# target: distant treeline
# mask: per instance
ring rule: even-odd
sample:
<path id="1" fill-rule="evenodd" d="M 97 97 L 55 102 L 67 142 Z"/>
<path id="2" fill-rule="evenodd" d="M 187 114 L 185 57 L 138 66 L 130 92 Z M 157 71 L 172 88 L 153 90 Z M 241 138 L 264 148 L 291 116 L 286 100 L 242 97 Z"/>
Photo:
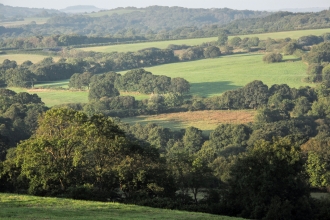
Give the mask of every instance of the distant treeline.
<path id="1" fill-rule="evenodd" d="M 177 7 L 166 7 L 152 6 L 140 11 L 119 15 L 114 13 L 110 16 L 96 17 L 91 17 L 84 15 L 61 15 L 50 18 L 46 24 L 39 25 L 33 24 L 10 28 L 0 27 L 0 33 L 3 45 L 15 45 L 14 41 L 6 43 L 3 43 L 6 39 L 19 38 L 23 38 L 35 36 L 54 36 L 48 39 L 48 44 L 45 39 L 40 45 L 55 45 L 54 41 L 58 46 L 62 44 L 55 39 L 57 35 L 66 36 L 73 34 L 91 37 L 90 39 L 76 39 L 78 42 L 70 43 L 63 43 L 63 45 L 70 45 L 95 43 L 132 41 L 149 40 L 163 40 L 206 37 L 217 37 L 221 32 L 226 31 L 229 35 L 246 34 L 307 29 L 325 28 L 330 27 L 330 12 L 326 10 L 318 13 L 302 13 L 280 12 L 276 13 L 249 11 L 240 11 L 228 9 L 188 9 Z"/>

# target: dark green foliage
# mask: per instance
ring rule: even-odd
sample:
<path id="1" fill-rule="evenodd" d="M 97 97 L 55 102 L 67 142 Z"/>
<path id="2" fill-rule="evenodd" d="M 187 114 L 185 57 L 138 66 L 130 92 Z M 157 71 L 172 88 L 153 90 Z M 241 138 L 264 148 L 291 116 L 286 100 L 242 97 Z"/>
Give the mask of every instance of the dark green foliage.
<path id="1" fill-rule="evenodd" d="M 282 56 L 280 53 L 269 53 L 265 55 L 264 54 L 263 60 L 264 62 L 269 63 L 281 62 L 283 57 Z"/>
<path id="2" fill-rule="evenodd" d="M 204 57 L 207 58 L 213 58 L 217 57 L 221 55 L 221 52 L 219 48 L 215 46 L 211 46 L 207 48 L 206 48 L 204 52 Z"/>
<path id="3" fill-rule="evenodd" d="M 190 60 L 194 60 L 199 59 L 206 57 L 204 55 L 204 49 L 202 47 L 196 46 L 195 47 L 191 47 L 183 51 L 184 52 L 180 55 L 180 59 L 184 61 Z"/>
<path id="4" fill-rule="evenodd" d="M 312 210 L 308 202 L 309 194 L 308 188 L 303 171 L 304 171 L 303 160 L 298 147 L 295 147 L 292 142 L 286 139 L 279 139 L 271 143 L 266 141 L 262 141 L 255 142 L 253 148 L 250 148 L 246 155 L 239 159 L 232 168 L 231 173 L 231 179 L 229 180 L 230 188 L 226 198 L 228 202 L 229 207 L 232 207 L 232 212 L 246 218 L 259 219 L 265 218 L 268 219 L 310 219 L 312 215 Z"/>
<path id="5" fill-rule="evenodd" d="M 104 97 L 109 97 L 107 98 L 118 96 L 120 95 L 119 91 L 117 90 L 111 82 L 103 81 L 104 82 L 99 82 L 93 83 L 90 85 L 89 96 L 88 95 L 89 100 L 97 100 Z"/>
<path id="6" fill-rule="evenodd" d="M 251 129 L 247 126 L 242 124 L 235 125 L 237 124 L 220 124 L 210 135 L 210 139 L 209 137 L 210 144 L 215 150 L 215 152 L 219 152 L 221 149 L 226 147 L 230 145 L 246 146 L 247 144 L 247 140 L 248 140 L 251 133 Z"/>

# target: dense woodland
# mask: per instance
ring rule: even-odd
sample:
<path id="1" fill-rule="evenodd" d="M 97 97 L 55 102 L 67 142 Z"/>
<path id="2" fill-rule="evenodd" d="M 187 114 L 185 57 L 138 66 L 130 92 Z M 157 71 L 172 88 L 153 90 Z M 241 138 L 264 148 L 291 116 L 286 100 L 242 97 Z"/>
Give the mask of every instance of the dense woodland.
<path id="1" fill-rule="evenodd" d="M 240 11 L 228 9 L 186 9 L 178 7 L 161 7 L 155 6 L 127 14 L 92 18 L 85 15 L 57 15 L 51 18 L 43 25 L 32 24 L 13 28 L 0 27 L 0 47 L 13 48 L 36 48 L 49 47 L 55 49 L 49 53 L 61 55 L 61 59 L 56 62 L 49 56 L 37 64 L 27 60 L 19 66 L 14 60 L 5 60 L 0 66 L 0 76 L 1 86 L 32 87 L 37 83 L 67 79 L 71 90 L 89 89 L 89 102 L 68 104 L 47 108 L 38 96 L 26 93 L 18 93 L 4 88 L 0 88 L 0 192 L 6 192 L 89 200 L 114 201 L 162 208 L 204 212 L 255 219 L 330 219 L 329 199 L 312 199 L 311 192 L 315 190 L 327 192 L 330 185 L 329 133 L 330 129 L 330 34 L 305 36 L 298 39 L 274 39 L 260 40 L 256 37 L 246 38 L 234 37 L 228 40 L 228 35 L 239 33 L 257 33 L 282 30 L 328 27 L 330 12 L 296 14 L 284 12 L 271 14 L 266 12 Z M 236 49 L 243 52 L 261 51 L 265 53 L 263 59 L 265 63 L 282 62 L 282 54 L 289 54 L 309 64 L 305 80 L 315 83 L 315 87 L 291 88 L 285 84 L 268 86 L 257 80 L 249 83 L 241 88 L 224 92 L 221 96 L 206 98 L 189 95 L 190 85 L 186 79 L 155 75 L 143 69 L 144 67 L 176 62 L 213 58 L 234 53 Z M 120 117 L 162 113 L 220 109 L 225 110 L 252 109 L 256 111 L 254 122 L 246 124 L 221 124 L 207 136 L 199 128 L 191 127 L 176 131 L 153 124 L 142 124 L 129 125 L 121 122 Z M 167 49 L 149 48 L 136 52 L 114 53 L 83 52 L 72 48 L 54 48 L 64 46 L 141 40 L 197 37 L 218 36 L 218 40 L 197 46 L 169 45 Z M 150 95 L 150 99 L 138 100 L 131 96 L 119 96 L 122 91 L 137 92 Z M 127 74 L 119 75 L 118 70 L 128 70 Z"/>

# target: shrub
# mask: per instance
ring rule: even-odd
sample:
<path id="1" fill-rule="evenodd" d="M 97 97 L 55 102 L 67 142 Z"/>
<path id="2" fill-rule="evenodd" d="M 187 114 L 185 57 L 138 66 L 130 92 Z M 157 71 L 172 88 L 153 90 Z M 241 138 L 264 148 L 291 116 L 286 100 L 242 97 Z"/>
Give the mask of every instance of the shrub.
<path id="1" fill-rule="evenodd" d="M 283 57 L 282 56 L 280 53 L 269 53 L 265 55 L 264 54 L 263 61 L 267 63 L 281 62 Z"/>

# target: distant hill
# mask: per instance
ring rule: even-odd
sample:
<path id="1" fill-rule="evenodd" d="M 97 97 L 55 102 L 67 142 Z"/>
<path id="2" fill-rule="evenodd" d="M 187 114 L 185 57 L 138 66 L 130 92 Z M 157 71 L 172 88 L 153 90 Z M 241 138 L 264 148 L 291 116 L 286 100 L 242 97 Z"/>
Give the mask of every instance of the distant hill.
<path id="1" fill-rule="evenodd" d="M 285 11 L 297 13 L 297 12 L 301 13 L 302 12 L 319 12 L 324 10 L 328 10 L 330 8 L 322 7 L 314 7 L 310 8 L 286 8 L 278 10 L 280 11 Z"/>
<path id="2" fill-rule="evenodd" d="M 36 17 L 48 17 L 55 14 L 61 14 L 61 12 L 57 10 L 53 9 L 47 9 L 20 7 L 7 6 L 7 5 L 0 4 L 0 20 L 10 19 L 17 18 Z"/>
<path id="3" fill-rule="evenodd" d="M 260 18 L 253 18 L 236 20 L 225 26 L 225 28 L 233 34 L 238 33 L 243 33 L 250 34 L 254 33 L 273 32 L 293 30 L 309 29 L 330 28 L 330 10 L 324 10 L 320 12 L 301 13 L 285 12 L 280 12 L 274 13 L 268 16 Z"/>
<path id="4" fill-rule="evenodd" d="M 64 9 L 59 10 L 66 13 L 83 13 L 87 12 L 85 13 L 97 12 L 101 10 L 103 10 L 92 5 L 78 5 L 76 6 L 70 6 Z"/>

